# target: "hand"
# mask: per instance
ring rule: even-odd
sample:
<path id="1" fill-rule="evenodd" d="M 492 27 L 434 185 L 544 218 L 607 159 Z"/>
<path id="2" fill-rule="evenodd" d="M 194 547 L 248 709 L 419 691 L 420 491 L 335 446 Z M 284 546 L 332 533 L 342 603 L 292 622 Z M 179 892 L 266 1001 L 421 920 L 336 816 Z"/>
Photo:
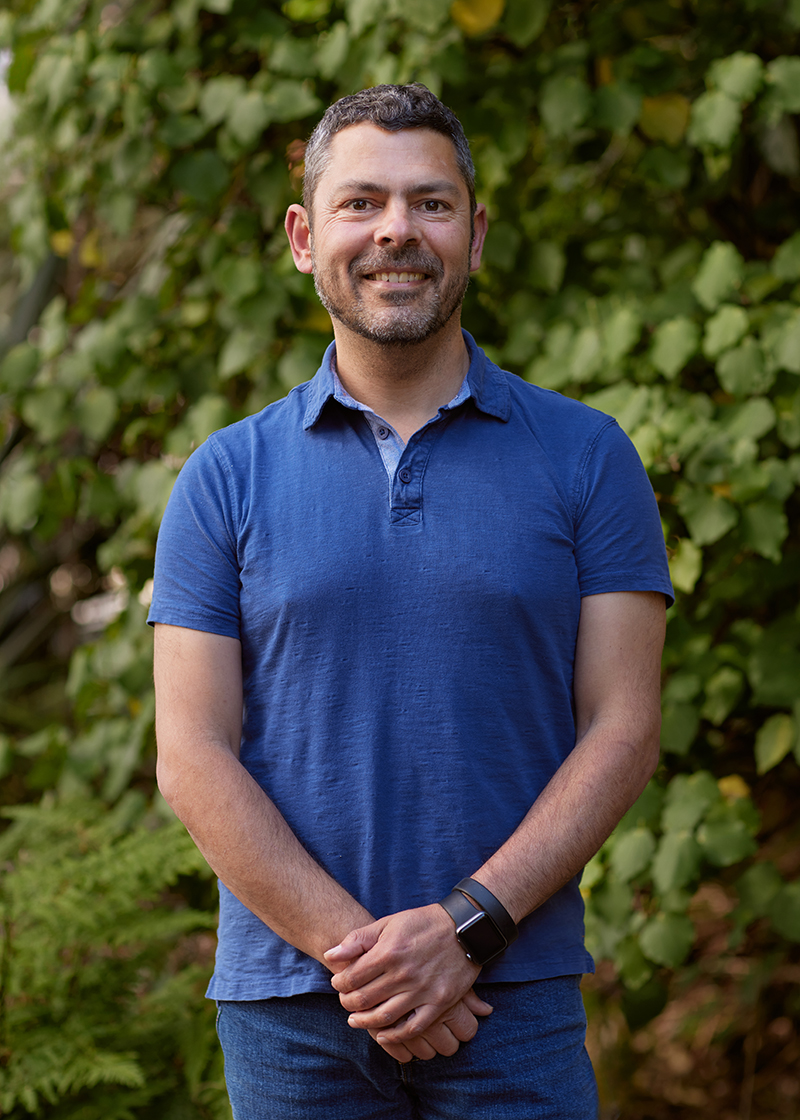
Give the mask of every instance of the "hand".
<path id="1" fill-rule="evenodd" d="M 477 1022 L 469 1006 L 461 1005 L 481 969 L 468 960 L 455 935 L 452 920 L 438 903 L 388 916 L 350 933 L 341 943 L 324 954 L 325 963 L 333 970 L 348 962 L 332 979 L 331 984 L 339 992 L 342 1005 L 350 1014 L 350 1026 L 374 1031 L 381 1044 L 407 1043 L 422 1036 L 436 1024 L 435 1039 L 443 1045 L 452 1045 L 449 1034 L 456 1039 L 468 1029 L 475 1033 Z"/>
<path id="2" fill-rule="evenodd" d="M 420 1037 L 409 1039 L 404 1043 L 386 1041 L 386 1034 L 380 1029 L 369 1030 L 370 1035 L 388 1053 L 398 1061 L 404 1063 L 415 1057 L 426 1060 L 439 1055 L 451 1056 L 457 1052 L 461 1042 L 469 1041 L 477 1033 L 478 1023 L 476 1015 L 485 1016 L 492 1013 L 492 1007 L 470 990 L 458 1004 L 447 1012 Z"/>

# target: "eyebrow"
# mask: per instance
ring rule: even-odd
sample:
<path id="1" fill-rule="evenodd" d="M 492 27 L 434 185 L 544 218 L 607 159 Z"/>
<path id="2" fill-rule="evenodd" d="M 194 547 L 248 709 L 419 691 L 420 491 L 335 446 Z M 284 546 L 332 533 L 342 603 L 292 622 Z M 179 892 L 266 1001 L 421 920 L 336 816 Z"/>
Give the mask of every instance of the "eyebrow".
<path id="1" fill-rule="evenodd" d="M 336 185 L 335 194 L 384 194 L 391 193 L 387 185 L 374 182 L 355 180 L 348 180 Z M 406 195 L 427 194 L 458 194 L 458 186 L 453 180 L 441 180 L 413 184 L 402 193 Z"/>

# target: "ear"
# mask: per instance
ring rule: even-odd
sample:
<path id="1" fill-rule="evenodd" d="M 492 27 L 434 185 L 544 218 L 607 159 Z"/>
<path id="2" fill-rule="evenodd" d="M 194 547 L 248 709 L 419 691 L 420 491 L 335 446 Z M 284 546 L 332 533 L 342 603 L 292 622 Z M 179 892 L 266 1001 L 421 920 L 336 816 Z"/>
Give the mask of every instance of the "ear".
<path id="1" fill-rule="evenodd" d="M 470 257 L 470 272 L 477 271 L 480 265 L 483 247 L 487 231 L 488 223 L 486 209 L 483 204 L 479 204 L 476 209 L 473 225 L 474 225 L 474 231 Z"/>
<path id="2" fill-rule="evenodd" d="M 298 204 L 293 204 L 288 208 L 285 220 L 285 227 L 296 268 L 302 273 L 308 274 L 312 273 L 311 252 L 311 240 L 310 225 L 305 208 Z"/>

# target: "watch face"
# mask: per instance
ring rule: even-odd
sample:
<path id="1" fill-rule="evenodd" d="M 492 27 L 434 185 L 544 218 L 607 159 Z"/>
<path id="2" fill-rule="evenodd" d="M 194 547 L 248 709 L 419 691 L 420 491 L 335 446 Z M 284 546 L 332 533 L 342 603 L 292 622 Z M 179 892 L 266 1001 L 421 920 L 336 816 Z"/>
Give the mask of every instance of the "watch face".
<path id="1" fill-rule="evenodd" d="M 457 932 L 459 940 L 465 947 L 470 957 L 477 963 L 484 963 L 501 952 L 506 948 L 507 941 L 497 929 L 489 916 L 485 912 L 481 911 L 458 927 Z"/>

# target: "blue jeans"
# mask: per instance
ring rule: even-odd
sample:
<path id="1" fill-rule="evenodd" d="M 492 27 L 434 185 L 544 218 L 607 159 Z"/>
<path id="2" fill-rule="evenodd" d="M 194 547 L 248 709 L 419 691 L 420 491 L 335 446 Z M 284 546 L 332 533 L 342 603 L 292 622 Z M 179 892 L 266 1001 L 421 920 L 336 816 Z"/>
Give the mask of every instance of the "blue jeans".
<path id="1" fill-rule="evenodd" d="M 476 991 L 495 1008 L 491 1016 L 481 1019 L 477 1035 L 454 1055 L 400 1064 L 384 1052 L 364 1030 L 351 1028 L 335 994 L 315 994 L 259 1001 L 218 1003 L 217 1029 L 225 1056 L 225 1075 L 235 1120 L 597 1120 L 597 1095 L 594 1075 L 584 1045 L 586 1023 L 577 975 L 540 981 L 476 985 Z"/>

